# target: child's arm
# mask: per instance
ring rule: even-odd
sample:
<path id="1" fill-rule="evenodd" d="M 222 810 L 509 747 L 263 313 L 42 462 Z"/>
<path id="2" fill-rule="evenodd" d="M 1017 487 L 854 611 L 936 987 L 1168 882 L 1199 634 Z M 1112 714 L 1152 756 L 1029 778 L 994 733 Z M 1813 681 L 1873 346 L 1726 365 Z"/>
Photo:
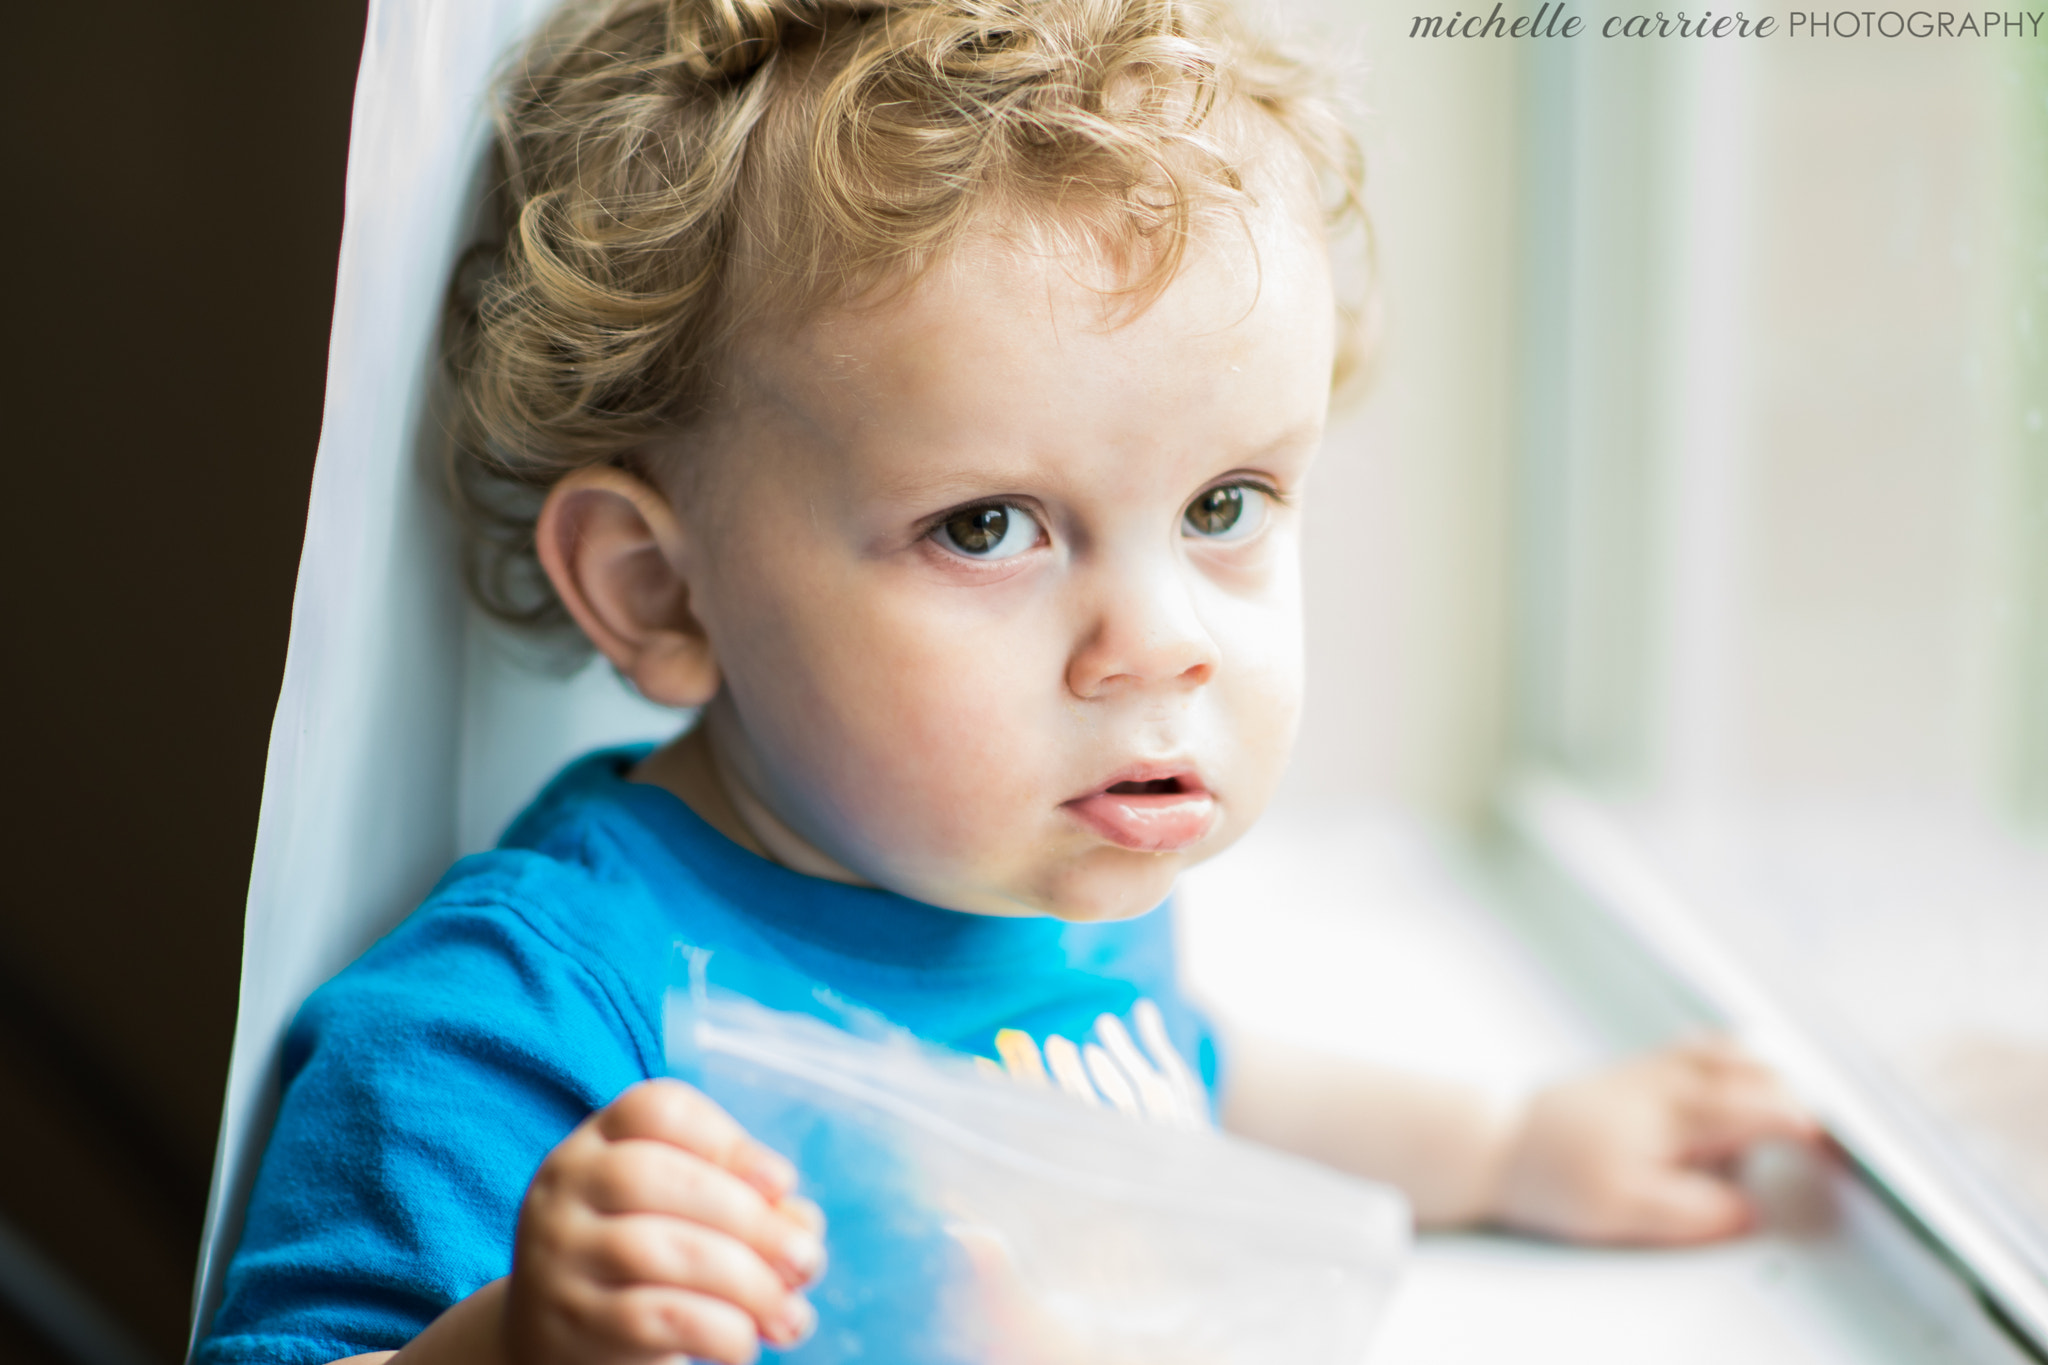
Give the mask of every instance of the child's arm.
<path id="1" fill-rule="evenodd" d="M 1688 1044 L 1546 1089 L 1518 1107 L 1499 1105 L 1461 1087 L 1256 1039 L 1233 1039 L 1222 1121 L 1235 1132 L 1404 1189 L 1425 1227 L 1491 1223 L 1577 1240 L 1651 1244 L 1698 1242 L 1733 1235 L 1750 1227 L 1754 1211 L 1730 1170 L 1733 1161 L 1755 1142 L 1776 1138 L 1813 1140 L 1818 1131 L 1763 1067 L 1721 1043 Z"/>
<path id="2" fill-rule="evenodd" d="M 513 1272 L 455 1304 L 401 1351 L 354 1357 L 337 1365 L 594 1365 L 689 1358 L 743 1365 L 755 1359 L 761 1339 L 785 1348 L 803 1339 L 813 1323 L 813 1311 L 798 1290 L 823 1270 L 822 1217 L 814 1206 L 792 1194 L 796 1175 L 786 1160 L 755 1142 L 715 1104 L 679 1082 L 656 1080 L 635 1086 L 581 1124 L 548 1155 L 529 1187 L 519 1215 Z"/>

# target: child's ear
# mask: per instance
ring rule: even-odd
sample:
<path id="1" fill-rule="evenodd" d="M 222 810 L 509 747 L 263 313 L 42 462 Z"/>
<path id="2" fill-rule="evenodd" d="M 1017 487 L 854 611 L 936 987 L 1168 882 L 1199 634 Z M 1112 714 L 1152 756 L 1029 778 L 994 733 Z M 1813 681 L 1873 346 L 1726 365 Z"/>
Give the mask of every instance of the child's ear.
<path id="1" fill-rule="evenodd" d="M 550 491 L 535 526 L 537 555 L 559 598 L 587 637 L 650 701 L 678 708 L 709 703 L 719 687 L 719 671 L 709 640 L 690 608 L 689 586 L 683 574 L 685 534 L 671 506 L 657 490 L 621 468 L 600 466 L 580 469 L 563 477 Z"/>

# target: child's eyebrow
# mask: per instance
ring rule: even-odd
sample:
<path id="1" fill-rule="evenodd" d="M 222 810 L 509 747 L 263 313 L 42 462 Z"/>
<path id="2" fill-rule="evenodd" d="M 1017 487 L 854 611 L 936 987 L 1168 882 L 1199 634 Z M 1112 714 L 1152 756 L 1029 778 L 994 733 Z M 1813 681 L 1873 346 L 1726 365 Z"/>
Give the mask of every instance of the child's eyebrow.
<path id="1" fill-rule="evenodd" d="M 926 472 L 908 471 L 876 482 L 875 491 L 888 500 L 915 502 L 936 507 L 961 503 L 977 497 L 1023 494 L 1054 481 L 1044 465 L 1029 460 L 970 469 L 950 468 Z"/>
<path id="2" fill-rule="evenodd" d="M 1266 468 L 1280 457 L 1296 457 L 1312 453 L 1320 444 L 1325 425 L 1324 420 L 1320 417 L 1290 426 L 1277 435 L 1242 453 L 1227 467 L 1219 468 L 1212 479 L 1234 472 L 1266 472 Z"/>
<path id="3" fill-rule="evenodd" d="M 934 508 L 958 504 L 975 498 L 1027 493 L 1065 482 L 1056 459 L 1026 457 L 996 459 L 974 468 L 951 467 L 925 470 L 905 470 L 875 482 L 874 491 L 886 499 L 930 504 Z M 1257 472 L 1280 456 L 1292 456 L 1311 450 L 1320 440 L 1324 423 L 1319 419 L 1297 424 L 1230 459 L 1222 452 L 1204 482 L 1236 472 Z"/>
<path id="4" fill-rule="evenodd" d="M 1312 419 L 1295 424 L 1250 452 L 1247 457 L 1239 462 L 1240 466 L 1254 466 L 1277 455 L 1294 453 L 1317 446 L 1321 441 L 1326 423 L 1322 415 Z"/>

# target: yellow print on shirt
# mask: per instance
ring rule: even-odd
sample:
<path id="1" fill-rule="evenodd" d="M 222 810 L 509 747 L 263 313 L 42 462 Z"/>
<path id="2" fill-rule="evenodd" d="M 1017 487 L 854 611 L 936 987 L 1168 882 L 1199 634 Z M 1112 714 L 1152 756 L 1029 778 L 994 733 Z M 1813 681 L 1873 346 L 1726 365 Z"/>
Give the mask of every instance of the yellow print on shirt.
<path id="1" fill-rule="evenodd" d="M 1129 1116 L 1176 1127 L 1203 1128 L 1209 1127 L 1207 1096 L 1201 1081 L 1172 1043 L 1156 1003 L 1142 998 L 1132 1008 L 1129 1019 L 1143 1045 L 1142 1050 L 1122 1021 L 1106 1013 L 1095 1019 L 1093 1037 L 1079 1044 L 1059 1034 L 1048 1034 L 1041 1044 L 1027 1032 L 1013 1028 L 1001 1029 L 995 1037 L 998 1059 L 975 1058 L 983 1072 L 1040 1088 L 1055 1088 L 1092 1106 L 1107 1106 Z"/>

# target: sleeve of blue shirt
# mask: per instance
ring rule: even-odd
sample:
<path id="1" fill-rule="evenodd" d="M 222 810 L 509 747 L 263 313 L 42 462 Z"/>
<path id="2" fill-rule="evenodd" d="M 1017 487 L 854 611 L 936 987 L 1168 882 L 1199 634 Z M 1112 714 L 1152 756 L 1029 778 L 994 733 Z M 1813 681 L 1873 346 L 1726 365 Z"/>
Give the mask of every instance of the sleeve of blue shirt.
<path id="1" fill-rule="evenodd" d="M 281 1110 L 262 1164 L 221 1308 L 194 1365 L 248 1361 L 300 1365 L 402 1346 L 450 1305 L 509 1271 L 519 1204 L 540 1161 L 584 1116 L 659 1068 L 659 1043 L 648 1020 L 620 1004 L 629 993 L 561 939 L 553 920 L 521 909 L 528 878 L 553 879 L 540 861 L 499 853 L 493 875 L 458 879 L 307 1002 L 286 1038 Z"/>

